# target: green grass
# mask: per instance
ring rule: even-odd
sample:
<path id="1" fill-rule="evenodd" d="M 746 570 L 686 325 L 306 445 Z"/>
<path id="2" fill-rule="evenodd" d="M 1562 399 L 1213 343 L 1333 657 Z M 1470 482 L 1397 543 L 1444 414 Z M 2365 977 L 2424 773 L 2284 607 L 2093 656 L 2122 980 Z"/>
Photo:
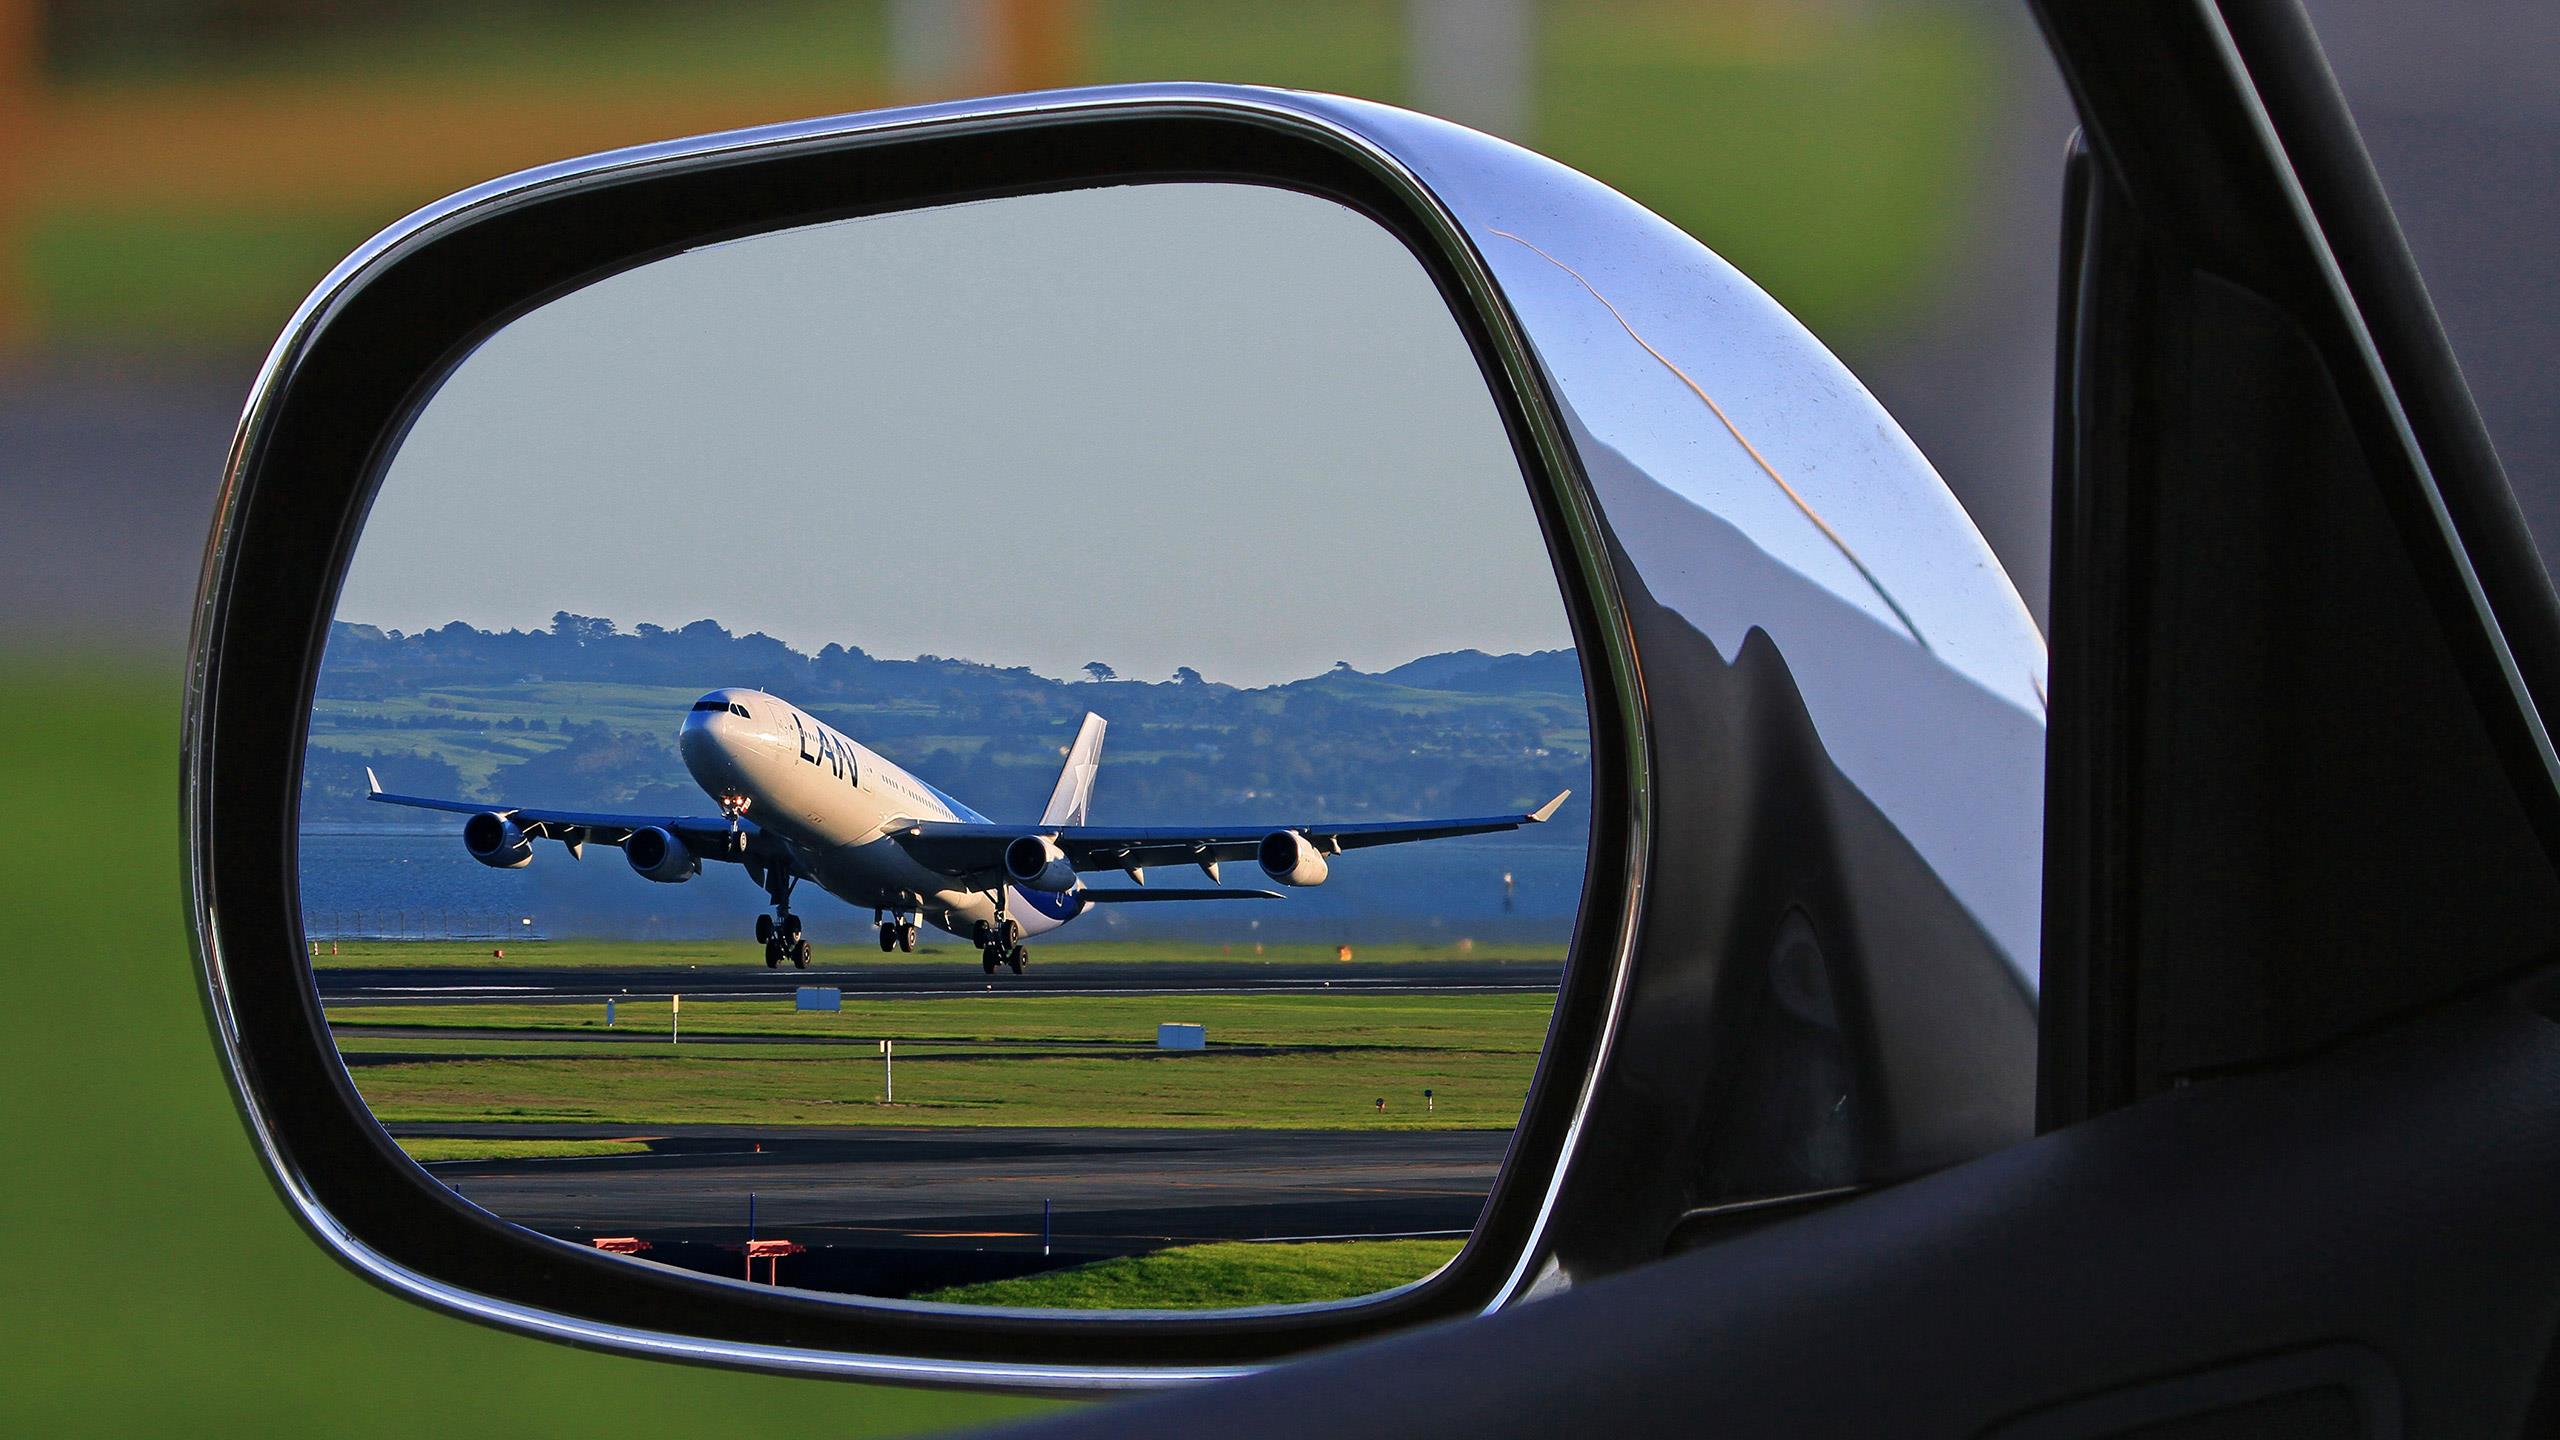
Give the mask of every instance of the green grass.
<path id="1" fill-rule="evenodd" d="M 378 1290 L 326 1255 L 291 1217 L 259 1163 L 214 1052 L 182 923 L 177 836 L 178 671 L 20 655 L 0 657 L 0 688 L 12 694 L 80 694 L 88 718 L 69 728 L 36 707 L 0 707 L 0 805 L 40 814 L 74 783 L 89 813 L 116 816 L 117 862 L 106 877 L 120 923 L 112 956 L 100 961 L 95 936 L 102 878 L 93 852 L 81 846 L 33 845 L 0 870 L 0 921 L 17 956 L 89 956 L 93 962 L 19 965 L 0 1022 L 11 1101 L 0 1107 L 0 1152 L 10 1156 L 10 1183 L 0 1187 L 0 1231 L 14 1246 L 0 1270 L 0 1312 L 16 1318 L 0 1357 L 1 1428 L 25 1435 L 320 1435 L 365 1440 L 469 1434 L 686 1440 L 732 1431 L 748 1416 L 759 1436 L 872 1436 L 989 1422 L 1043 1408 L 1040 1402 L 741 1373 L 616 1357 L 515 1336 L 430 1312 Z"/>
<path id="2" fill-rule="evenodd" d="M 413 1159 L 423 1164 L 496 1160 L 583 1158 L 644 1154 L 649 1150 L 644 1142 L 624 1140 L 569 1140 L 418 1137 L 399 1139 L 396 1143 Z"/>
<path id="3" fill-rule="evenodd" d="M 1198 1309 L 1329 1301 L 1369 1295 L 1426 1277 L 1456 1256 L 1458 1240 L 1403 1239 L 1273 1244 L 1232 1242 L 1185 1246 L 1029 1276 L 923 1293 L 915 1298 L 948 1303 L 1058 1309 Z"/>
<path id="4" fill-rule="evenodd" d="M 566 939 L 504 942 L 505 958 L 492 956 L 492 942 L 442 941 L 345 941 L 321 943 L 315 962 L 319 968 L 655 968 L 752 969 L 762 966 L 761 949 L 743 934 L 739 939 L 691 941 Z M 1327 963 L 1337 959 L 1331 944 L 1234 945 L 1184 941 L 1073 940 L 1032 945 L 1035 973 L 1080 965 L 1212 961 L 1240 966 Z M 1563 942 L 1443 943 L 1354 943 L 1354 961 L 1365 964 L 1453 960 L 1556 964 L 1564 958 Z M 976 966 L 977 953 L 965 943 L 929 930 L 917 953 L 879 952 L 864 923 L 851 941 L 829 940 L 817 953 L 820 968 L 831 964 Z M 811 977 L 811 984 L 828 984 L 823 975 Z"/>
<path id="5" fill-rule="evenodd" d="M 1438 1048 L 1535 1056 L 1542 1047 L 1553 998 L 1543 993 L 1472 995 L 1345 993 L 1177 996 L 1052 994 L 1009 996 L 1001 993 L 921 1000 L 847 998 L 840 1013 L 795 1011 L 789 998 L 689 1001 L 681 1007 L 681 1035 L 830 1036 L 859 1041 L 964 1043 L 1093 1042 L 1152 1047 L 1160 1022 L 1205 1024 L 1212 1050 L 1231 1045 L 1390 1049 Z M 329 1016 L 342 1033 L 383 1026 L 605 1034 L 603 1002 L 585 1003 L 490 1003 L 421 1005 L 340 1005 Z M 671 1027 L 668 999 L 628 997 L 616 1001 L 616 1030 L 663 1040 Z"/>
<path id="6" fill-rule="evenodd" d="M 1548 996 L 1292 995 L 1278 996 L 1029 996 L 854 1003 L 841 1013 L 795 1012 L 779 1001 L 698 1001 L 683 1007 L 683 1031 L 697 1043 L 669 1042 L 665 1000 L 618 1003 L 616 1029 L 604 1029 L 601 1006 L 501 1004 L 340 1007 L 331 1014 L 345 1054 L 372 1059 L 352 1069 L 359 1090 L 386 1123 L 546 1122 L 599 1124 L 942 1125 L 1336 1129 L 1506 1128 L 1515 1123 L 1540 1053 L 1551 1004 Z M 1206 1024 L 1212 1048 L 1196 1054 L 1155 1050 L 1155 1024 L 1169 1018 Z M 884 1104 L 879 1038 L 898 1040 L 897 1104 Z M 702 1043 L 712 1036 L 776 1036 L 775 1044 Z M 783 1042 L 789 1036 L 836 1038 L 839 1046 Z M 500 1037 L 405 1031 L 506 1030 Z"/>
<path id="7" fill-rule="evenodd" d="M 359 1091 L 384 1123 L 435 1124 L 499 1121 L 629 1125 L 1054 1126 L 1156 1129 L 1501 1129 L 1515 1125 L 1536 1063 L 1536 1056 L 1387 1051 L 1372 1055 L 1176 1055 L 900 1057 L 896 1105 L 884 1105 L 879 1056 L 733 1057 L 705 1045 L 685 1054 L 653 1058 L 473 1058 L 362 1065 L 352 1072 Z M 1436 1090 L 1436 1109 L 1426 1115 L 1423 1090 Z"/>

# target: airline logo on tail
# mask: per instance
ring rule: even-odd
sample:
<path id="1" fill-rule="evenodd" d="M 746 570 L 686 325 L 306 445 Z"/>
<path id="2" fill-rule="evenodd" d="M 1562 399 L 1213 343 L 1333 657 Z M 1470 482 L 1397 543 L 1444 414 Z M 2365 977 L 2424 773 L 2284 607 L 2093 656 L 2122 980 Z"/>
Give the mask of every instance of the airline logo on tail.
<path id="1" fill-rule="evenodd" d="M 1089 712 L 1084 715 L 1078 734 L 1068 751 L 1066 760 L 1041 820 L 1042 825 L 1083 825 L 1087 823 L 1092 789 L 1099 763 L 1106 723 L 1099 715 Z"/>

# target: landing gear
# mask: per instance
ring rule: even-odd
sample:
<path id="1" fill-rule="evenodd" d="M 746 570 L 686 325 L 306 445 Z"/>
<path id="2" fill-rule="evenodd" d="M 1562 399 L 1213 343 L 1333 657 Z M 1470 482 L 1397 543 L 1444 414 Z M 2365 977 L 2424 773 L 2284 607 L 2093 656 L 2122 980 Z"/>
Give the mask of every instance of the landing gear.
<path id="1" fill-rule="evenodd" d="M 764 948 L 765 963 L 770 970 L 788 959 L 797 969 L 809 968 L 813 948 L 804 934 L 802 919 L 789 909 L 788 903 L 796 878 L 787 864 L 777 861 L 764 867 L 760 876 L 774 909 L 773 915 L 757 915 L 754 927 L 755 940 Z"/>
<path id="2" fill-rule="evenodd" d="M 919 923 L 914 916 L 902 910 L 893 912 L 875 907 L 874 918 L 877 927 L 880 949 L 885 954 L 894 950 L 912 953 L 916 947 Z"/>
<path id="3" fill-rule="evenodd" d="M 756 936 L 763 947 L 768 968 L 776 968 L 783 960 L 788 960 L 797 968 L 807 969 L 813 952 L 812 944 L 804 933 L 801 916 L 786 912 L 777 919 L 761 915 L 757 918 Z"/>
<path id="4" fill-rule="evenodd" d="M 1027 952 L 1021 943 L 1022 933 L 1020 924 L 1000 911 L 994 923 L 978 922 L 973 928 L 973 938 L 981 951 L 983 972 L 992 975 L 1001 967 L 1010 969 L 1013 974 L 1022 974 L 1027 960 Z"/>

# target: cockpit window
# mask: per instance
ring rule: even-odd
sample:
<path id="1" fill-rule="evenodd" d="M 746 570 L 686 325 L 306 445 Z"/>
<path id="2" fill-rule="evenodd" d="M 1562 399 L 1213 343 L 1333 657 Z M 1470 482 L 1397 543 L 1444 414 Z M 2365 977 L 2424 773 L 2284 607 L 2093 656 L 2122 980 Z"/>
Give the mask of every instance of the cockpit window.
<path id="1" fill-rule="evenodd" d="M 739 718 L 746 719 L 752 718 L 748 710 L 742 704 L 730 703 L 727 707 L 728 711 Z"/>
<path id="2" fill-rule="evenodd" d="M 694 712 L 715 712 L 728 710 L 741 714 L 745 712 L 739 707 L 733 706 L 724 701 L 715 699 L 706 699 L 697 702 L 691 707 Z"/>

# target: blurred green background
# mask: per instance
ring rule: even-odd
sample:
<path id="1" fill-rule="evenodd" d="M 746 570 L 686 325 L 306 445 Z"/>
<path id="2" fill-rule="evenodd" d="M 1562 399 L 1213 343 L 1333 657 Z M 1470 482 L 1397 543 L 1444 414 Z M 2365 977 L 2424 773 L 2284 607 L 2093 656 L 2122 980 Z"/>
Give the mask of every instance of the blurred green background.
<path id="1" fill-rule="evenodd" d="M 1414 0 L 1410 3 L 982 0 L 947 5 L 758 0 L 726 5 L 548 0 L 351 4 L 325 0 L 0 0 L 0 692 L 0 801 L 38 836 L 0 870 L 0 943 L 14 963 L 0 1034 L 9 1074 L 0 1193 L 0 1304 L 13 1338 L 0 1357 L 0 1428 L 15 1433 L 857 1435 L 970 1424 L 1037 1407 L 984 1397 L 741 1375 L 595 1355 L 477 1328 L 394 1301 L 339 1268 L 296 1230 L 253 1158 L 209 1044 L 182 925 L 175 802 L 180 640 L 223 447 L 260 353 L 298 300 L 344 251 L 419 203 L 503 171 L 622 143 L 942 95 L 1123 79 L 1225 79 L 1321 88 L 1416 104 L 1506 133 L 1626 189 L 1741 264 L 1876 378 L 1907 375 L 1916 394 L 1957 375 L 1952 444 L 2008 433 L 2042 444 L 2043 371 L 1967 338 L 2045 302 L 2052 168 L 2068 125 L 2022 16 L 1988 3 Z M 2011 534 L 2015 562 L 2040 567 L 2040 511 Z M 1478 31 L 1511 24 L 1512 63 Z"/>
<path id="2" fill-rule="evenodd" d="M 1517 138 L 1604 178 L 1689 229 L 1761 281 L 1848 359 L 1934 459 L 2042 614 L 2056 183 L 2071 116 L 2020 6 L 1988 0 L 1196 0 L 621 0 L 0 0 L 0 696 L 0 800 L 19 828 L 0 882 L 0 951 L 12 962 L 0 1033 L 7 1078 L 0 1191 L 0 1431 L 28 1434 L 614 1435 L 871 1434 L 963 1425 L 1037 1407 L 981 1397 L 741 1375 L 593 1355 L 447 1320 L 378 1293 L 322 1256 L 285 1215 L 233 1114 L 198 1003 L 179 902 L 175 766 L 182 634 L 223 451 L 260 353 L 297 300 L 352 244 L 446 191 L 529 164 L 650 139 L 913 99 L 1113 79 L 1227 79 L 1325 88 L 1421 106 Z M 2544 252 L 2560 216 L 2560 9 L 2543 0 L 2465 0 L 2448 8 L 2315 0 L 2312 8 L 2539 535 L 2560 538 L 2560 286 Z"/>
<path id="3" fill-rule="evenodd" d="M 1172 78 L 1250 81 L 1408 100 L 1411 34 L 1397 5 L 1308 0 L 1286 6 L 1123 0 L 1057 7 L 1073 38 L 1016 74 L 895 74 L 883 6 L 769 0 L 743 5 L 452 4 L 356 6 L 313 4 L 67 6 L 37 67 L 41 91 L 22 205 L 24 324 L 33 341 L 58 347 L 222 351 L 261 344 L 314 280 L 356 242 L 423 200 L 507 169 L 610 145 L 1021 81 L 1105 82 Z M 1912 304 L 1944 263 L 1998 76 L 1981 14 L 1958 6 L 1618 3 L 1542 7 L 1522 94 L 1503 103 L 1517 137 L 1643 199 L 1744 267 L 1822 333 L 1873 326 Z M 109 25 L 98 17 L 124 7 L 156 17 L 147 25 Z M 234 9 L 276 12 L 262 25 L 214 23 Z"/>

